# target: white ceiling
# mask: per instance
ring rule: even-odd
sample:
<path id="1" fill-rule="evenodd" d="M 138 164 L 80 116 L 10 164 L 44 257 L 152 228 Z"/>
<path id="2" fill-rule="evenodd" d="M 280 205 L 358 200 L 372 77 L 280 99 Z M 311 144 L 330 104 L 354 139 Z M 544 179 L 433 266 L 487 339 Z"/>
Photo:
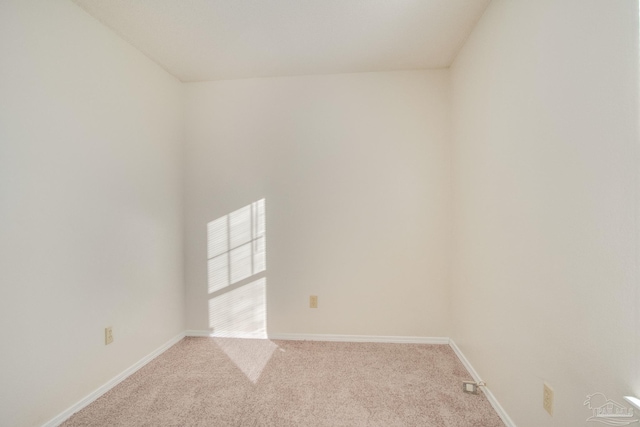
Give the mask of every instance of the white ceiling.
<path id="1" fill-rule="evenodd" d="M 196 81 L 258 77 L 395 70 L 448 67 L 490 0 L 73 0 L 79 5 L 182 81 Z"/>

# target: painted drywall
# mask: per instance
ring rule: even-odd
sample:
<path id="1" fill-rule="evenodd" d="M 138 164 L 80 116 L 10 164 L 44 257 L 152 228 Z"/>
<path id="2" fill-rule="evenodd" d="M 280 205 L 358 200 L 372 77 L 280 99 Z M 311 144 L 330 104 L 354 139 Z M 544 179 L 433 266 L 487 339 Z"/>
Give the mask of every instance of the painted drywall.
<path id="1" fill-rule="evenodd" d="M 0 2 L 0 278 L 0 426 L 35 426 L 43 424 L 184 330 L 184 295 L 182 261 L 182 84 L 69 1 L 7 0 Z M 112 326 L 115 340 L 109 347 L 104 345 L 104 327 Z"/>
<path id="2" fill-rule="evenodd" d="M 452 67 L 454 251 L 452 266 L 453 338 L 519 427 L 583 426 L 592 412 L 584 404 L 589 394 L 599 392 L 622 404 L 624 394 L 640 394 L 640 337 L 640 300 L 638 264 L 638 1 L 554 0 L 527 1 L 493 0 Z M 555 390 L 555 412 L 552 418 L 542 408 L 543 381 Z"/>
<path id="3" fill-rule="evenodd" d="M 186 84 L 185 116 L 186 120 L 185 252 L 187 329 L 210 330 L 209 300 L 218 296 L 209 294 L 207 280 L 207 224 L 256 201 L 266 199 L 266 313 L 268 333 L 291 333 L 412 336 L 449 336 L 448 261 L 450 234 L 450 164 L 448 136 L 448 111 L 449 91 L 447 70 L 436 70 L 254 79 Z M 309 309 L 309 295 L 318 295 L 318 309 Z"/>

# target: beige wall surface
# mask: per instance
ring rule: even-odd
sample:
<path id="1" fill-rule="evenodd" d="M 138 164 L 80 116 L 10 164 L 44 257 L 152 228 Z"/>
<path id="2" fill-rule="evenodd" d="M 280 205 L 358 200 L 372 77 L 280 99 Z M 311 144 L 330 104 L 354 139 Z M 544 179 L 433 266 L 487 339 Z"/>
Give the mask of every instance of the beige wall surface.
<path id="1" fill-rule="evenodd" d="M 638 1 L 570 0 L 517 1 L 493 0 L 452 67 L 454 242 L 452 297 L 453 307 L 453 337 L 519 427 L 584 426 L 592 412 L 583 405 L 589 394 L 599 392 L 622 404 L 624 394 L 640 394 L 640 309 L 638 261 Z M 552 418 L 542 408 L 543 381 L 555 390 L 555 412 Z"/>
<path id="2" fill-rule="evenodd" d="M 35 426 L 43 424 L 184 330 L 184 296 L 182 262 L 182 89 L 178 81 L 69 1 L 8 0 L 0 2 L 0 321 L 0 426 Z M 107 347 L 104 343 L 104 327 L 113 326 L 115 341 Z"/>
<path id="3" fill-rule="evenodd" d="M 448 140 L 448 70 L 438 70 L 238 80 L 186 84 L 186 243 L 187 329 L 209 330 L 216 313 L 209 310 L 210 301 L 220 295 L 209 295 L 207 281 L 207 223 L 264 198 L 266 207 L 266 321 L 269 333 L 301 333 L 423 336 L 447 336 L 449 319 L 448 288 L 450 221 L 450 154 Z M 309 295 L 318 295 L 319 308 L 309 309 Z"/>
<path id="4" fill-rule="evenodd" d="M 450 70 L 408 71 L 218 81 L 182 84 L 69 1 L 8 0 L 0 3 L 0 226 L 0 425 L 37 426 L 52 418 L 185 329 L 229 334 L 328 334 L 438 337 L 451 335 L 519 427 L 583 426 L 591 413 L 583 404 L 589 394 L 600 392 L 621 403 L 623 395 L 640 395 L 639 178 L 638 5 L 636 0 L 493 0 Z M 556 392 L 553 418 L 542 409 L 542 384 L 546 381 Z M 114 328 L 115 343 L 104 346 L 103 328 Z M 309 309 L 309 295 L 318 295 L 318 309 Z"/>

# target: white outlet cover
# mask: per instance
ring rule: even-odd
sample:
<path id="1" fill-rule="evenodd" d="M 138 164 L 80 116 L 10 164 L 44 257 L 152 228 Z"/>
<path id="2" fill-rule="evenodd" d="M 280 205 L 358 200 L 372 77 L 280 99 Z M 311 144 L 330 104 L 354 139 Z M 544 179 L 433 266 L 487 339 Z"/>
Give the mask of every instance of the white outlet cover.
<path id="1" fill-rule="evenodd" d="M 464 383 L 463 381 L 463 391 L 467 393 L 476 394 L 478 394 L 478 387 L 476 383 L 472 382 L 465 381 Z"/>

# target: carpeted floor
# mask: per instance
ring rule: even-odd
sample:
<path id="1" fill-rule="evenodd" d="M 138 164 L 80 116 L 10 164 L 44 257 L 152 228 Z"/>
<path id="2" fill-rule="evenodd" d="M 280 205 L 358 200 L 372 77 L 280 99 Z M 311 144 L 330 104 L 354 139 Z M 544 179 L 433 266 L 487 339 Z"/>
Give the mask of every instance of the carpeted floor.
<path id="1" fill-rule="evenodd" d="M 471 378 L 448 345 L 437 345 L 254 340 L 226 338 L 185 338 L 160 356 L 64 423 L 64 427 L 81 426 L 347 426 L 505 427 L 483 394 L 473 395 L 463 393 L 461 382 Z"/>

